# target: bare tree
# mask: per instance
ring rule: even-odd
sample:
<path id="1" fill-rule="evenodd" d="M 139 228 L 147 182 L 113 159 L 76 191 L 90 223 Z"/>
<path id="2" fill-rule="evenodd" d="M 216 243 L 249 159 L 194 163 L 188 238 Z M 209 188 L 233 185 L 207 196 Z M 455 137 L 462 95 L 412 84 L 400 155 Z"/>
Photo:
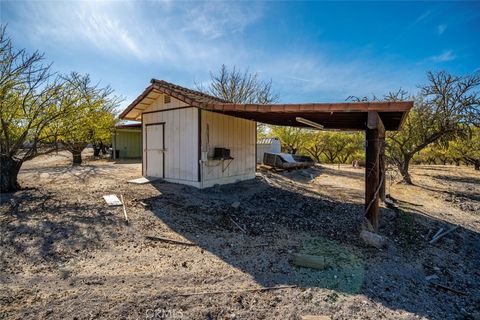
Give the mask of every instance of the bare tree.
<path id="1" fill-rule="evenodd" d="M 449 140 L 456 136 L 466 135 L 468 128 L 468 123 L 473 119 L 473 115 L 480 113 L 480 98 L 477 89 L 480 84 L 480 73 L 463 76 L 455 76 L 443 71 L 434 73 L 427 72 L 428 84 L 421 86 L 419 95 L 415 98 L 415 106 L 407 118 L 403 130 L 388 134 L 387 157 L 397 166 L 405 183 L 412 184 L 409 168 L 412 159 L 414 155 L 433 143 L 441 143 Z"/>
<path id="2" fill-rule="evenodd" d="M 266 104 L 275 102 L 278 100 L 278 96 L 272 91 L 272 80 L 265 82 L 260 80 L 257 73 L 249 73 L 248 70 L 242 72 L 234 67 L 230 70 L 223 64 L 216 73 L 210 73 L 211 80 L 210 84 L 206 87 L 200 84 L 196 84 L 197 90 L 225 100 L 232 103 L 251 103 Z"/>
<path id="3" fill-rule="evenodd" d="M 398 101 L 413 99 L 415 103 L 404 124 L 402 130 L 388 133 L 387 138 L 386 153 L 387 159 L 397 167 L 405 183 L 412 184 L 411 177 L 409 171 L 411 161 L 416 154 L 433 143 L 443 143 L 455 137 L 467 134 L 469 122 L 477 125 L 480 109 L 480 96 L 477 88 L 480 84 L 480 73 L 462 76 L 455 76 L 444 71 L 427 73 L 428 83 L 420 87 L 420 92 L 414 97 L 409 97 L 407 92 L 400 90 L 388 94 L 381 99 L 385 101 Z M 358 101 L 379 100 L 375 95 L 371 100 L 367 97 L 352 99 Z"/>

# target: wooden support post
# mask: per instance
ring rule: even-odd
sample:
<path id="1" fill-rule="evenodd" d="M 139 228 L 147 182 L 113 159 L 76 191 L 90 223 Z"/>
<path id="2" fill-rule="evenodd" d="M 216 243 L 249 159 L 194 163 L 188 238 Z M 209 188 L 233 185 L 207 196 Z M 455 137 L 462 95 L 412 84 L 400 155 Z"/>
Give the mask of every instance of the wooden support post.
<path id="1" fill-rule="evenodd" d="M 382 122 L 376 111 L 369 111 L 368 116 L 366 132 L 366 161 L 365 184 L 365 213 L 366 217 L 375 229 L 378 230 L 379 220 L 379 197 L 381 189 L 381 185 L 385 179 L 381 179 L 380 173 L 384 171 L 384 163 L 381 159 L 381 142 L 384 138 L 384 134 L 385 130 Z"/>
<path id="2" fill-rule="evenodd" d="M 380 199 L 384 202 L 385 202 L 386 194 L 386 183 L 385 164 L 385 160 L 384 147 L 385 141 L 384 139 L 380 139 L 380 145 L 379 166 L 379 171 L 380 169 L 379 175 L 379 179 L 381 183 L 379 194 Z"/>
<path id="3" fill-rule="evenodd" d="M 382 124 L 379 128 L 379 141 L 380 145 L 379 162 L 379 179 L 381 183 L 379 195 L 381 200 L 385 203 L 386 193 L 386 179 L 387 181 L 385 166 L 385 130 Z M 379 121 L 381 121 L 380 118 Z"/>

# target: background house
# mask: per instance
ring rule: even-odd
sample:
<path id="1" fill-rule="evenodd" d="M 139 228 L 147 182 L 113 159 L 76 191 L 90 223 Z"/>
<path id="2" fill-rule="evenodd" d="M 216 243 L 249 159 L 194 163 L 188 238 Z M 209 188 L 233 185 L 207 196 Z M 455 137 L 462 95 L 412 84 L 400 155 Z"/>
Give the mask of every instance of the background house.
<path id="1" fill-rule="evenodd" d="M 112 135 L 112 141 L 113 159 L 142 159 L 142 123 L 136 123 L 132 124 L 117 125 Z"/>

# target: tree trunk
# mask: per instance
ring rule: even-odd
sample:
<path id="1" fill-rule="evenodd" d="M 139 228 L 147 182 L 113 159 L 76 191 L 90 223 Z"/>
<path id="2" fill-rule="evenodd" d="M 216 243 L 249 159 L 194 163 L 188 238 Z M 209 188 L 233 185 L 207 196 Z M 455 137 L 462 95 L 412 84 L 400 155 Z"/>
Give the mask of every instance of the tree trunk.
<path id="1" fill-rule="evenodd" d="M 96 144 L 93 145 L 94 153 L 94 157 L 98 157 L 100 156 L 101 146 Z"/>
<path id="2" fill-rule="evenodd" d="M 75 165 L 80 165 L 82 162 L 82 154 L 81 156 L 82 151 L 86 148 L 88 144 L 84 142 L 73 142 L 67 144 L 66 147 L 67 150 L 72 153 L 73 159 L 72 164 Z"/>
<path id="3" fill-rule="evenodd" d="M 23 161 L 14 159 L 5 155 L 1 155 L 0 158 L 0 193 L 13 192 L 19 190 L 20 186 L 18 182 L 18 174 L 21 167 Z"/>
<path id="4" fill-rule="evenodd" d="M 82 161 L 82 159 L 81 150 L 73 150 L 75 151 L 71 151 L 73 156 L 73 165 L 81 165 Z"/>
<path id="5" fill-rule="evenodd" d="M 403 179 L 403 182 L 410 185 L 413 185 L 410 174 L 409 173 L 409 165 L 412 157 L 410 156 L 404 155 L 401 164 L 400 162 L 397 166 Z"/>

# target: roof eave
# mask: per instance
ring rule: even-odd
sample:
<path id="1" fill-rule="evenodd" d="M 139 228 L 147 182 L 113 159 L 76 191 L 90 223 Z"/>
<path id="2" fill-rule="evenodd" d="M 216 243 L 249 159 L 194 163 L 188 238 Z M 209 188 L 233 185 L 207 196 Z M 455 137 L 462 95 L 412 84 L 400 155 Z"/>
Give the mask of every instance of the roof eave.
<path id="1" fill-rule="evenodd" d="M 134 109 L 136 105 L 144 99 L 154 88 L 153 84 L 149 86 L 142 92 L 142 94 L 137 97 L 132 103 L 127 106 L 127 107 L 119 116 L 120 119 L 132 120 L 136 120 L 137 119 L 127 117 L 128 113 L 133 109 Z"/>

